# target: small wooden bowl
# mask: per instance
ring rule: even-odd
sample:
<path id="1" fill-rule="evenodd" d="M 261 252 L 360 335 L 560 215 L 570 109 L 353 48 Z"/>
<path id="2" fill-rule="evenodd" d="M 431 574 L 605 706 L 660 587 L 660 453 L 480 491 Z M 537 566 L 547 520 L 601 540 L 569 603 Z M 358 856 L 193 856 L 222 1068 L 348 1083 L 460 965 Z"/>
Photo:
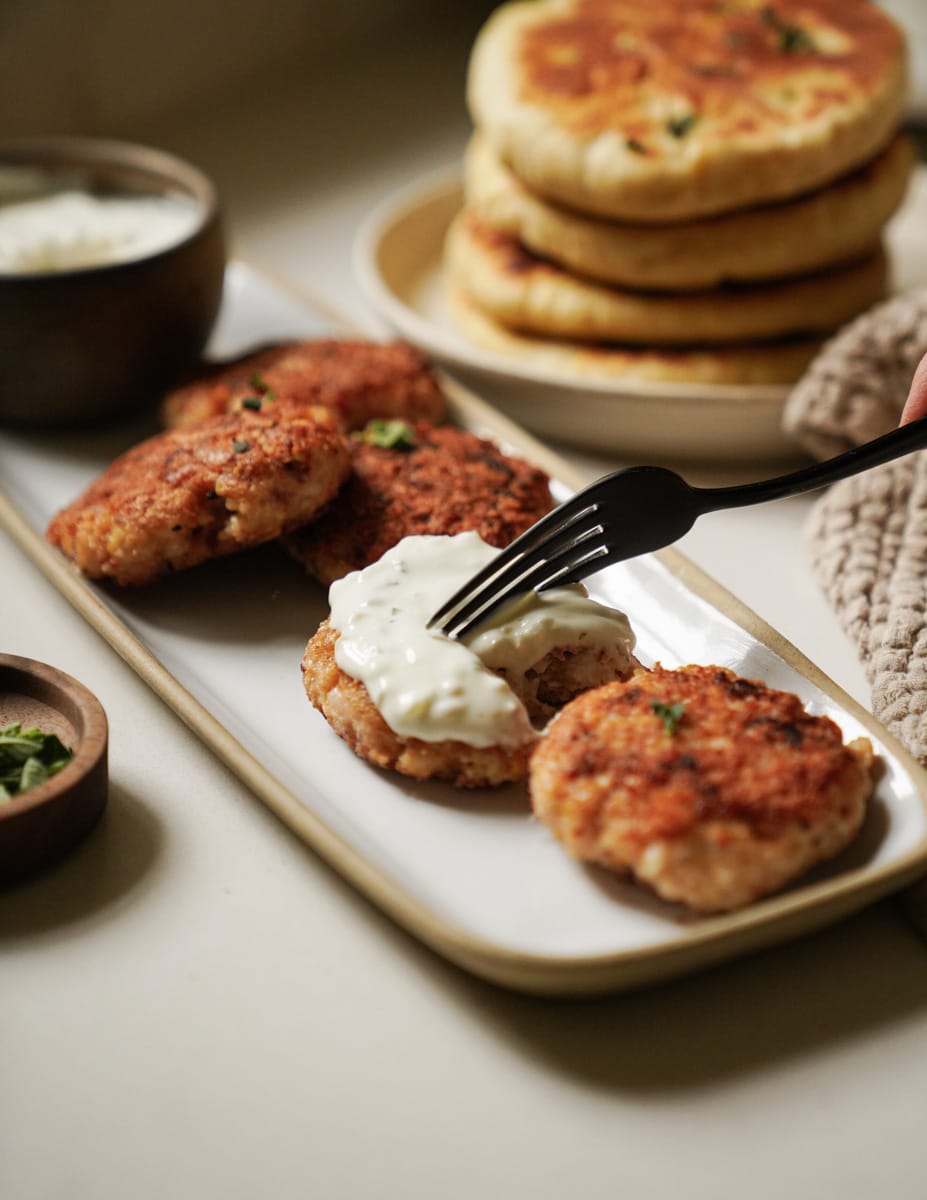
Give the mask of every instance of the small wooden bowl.
<path id="1" fill-rule="evenodd" d="M 61 771 L 45 782 L 0 805 L 0 886 L 20 881 L 59 859 L 89 833 L 105 809 L 108 790 L 108 724 L 102 705 L 86 687 L 60 670 L 32 659 L 0 654 L 0 729 L 16 721 L 54 733 L 74 751 L 73 757 Z"/>
<path id="2" fill-rule="evenodd" d="M 32 273 L 0 273 L 0 422 L 34 427 L 77 428 L 128 418 L 150 408 L 166 388 L 197 363 L 218 314 L 223 288 L 225 248 L 218 198 L 212 182 L 193 165 L 157 149 L 118 141 L 68 136 L 42 136 L 0 140 L 0 172 L 30 171 L 49 179 L 81 180 L 81 190 L 100 195 L 170 196 L 184 201 L 196 215 L 193 230 L 159 250 L 97 266 Z"/>

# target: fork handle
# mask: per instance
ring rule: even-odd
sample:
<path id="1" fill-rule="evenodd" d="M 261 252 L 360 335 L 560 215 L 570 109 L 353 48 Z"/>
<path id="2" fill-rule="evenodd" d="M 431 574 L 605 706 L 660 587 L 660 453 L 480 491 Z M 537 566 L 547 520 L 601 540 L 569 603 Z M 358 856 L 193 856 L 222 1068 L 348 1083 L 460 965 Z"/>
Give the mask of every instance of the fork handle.
<path id="1" fill-rule="evenodd" d="M 694 488 L 702 513 L 778 499 L 817 489 L 927 446 L 927 417 L 922 417 L 833 458 L 784 475 L 752 483 L 719 488 Z"/>

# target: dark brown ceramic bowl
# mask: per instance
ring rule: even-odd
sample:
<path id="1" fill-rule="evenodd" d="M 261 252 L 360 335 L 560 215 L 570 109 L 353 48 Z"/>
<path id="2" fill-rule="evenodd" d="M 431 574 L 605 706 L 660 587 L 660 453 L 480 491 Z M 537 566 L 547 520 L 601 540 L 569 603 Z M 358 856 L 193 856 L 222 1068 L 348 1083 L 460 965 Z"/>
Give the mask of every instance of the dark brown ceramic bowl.
<path id="1" fill-rule="evenodd" d="M 62 671 L 33 659 L 0 654 L 0 729 L 14 722 L 54 733 L 73 750 L 73 758 L 53 777 L 0 805 L 0 886 L 19 882 L 60 858 L 90 832 L 105 808 L 108 791 L 108 727 L 105 713 L 98 700 L 86 687 Z"/>
<path id="2" fill-rule="evenodd" d="M 216 319 L 221 298 L 226 257 L 217 195 L 211 182 L 195 167 L 159 150 L 121 142 L 62 136 L 0 141 L 0 170 L 28 168 L 72 181 L 97 194 L 169 195 L 190 200 L 198 213 L 193 230 L 177 242 L 144 257 L 92 267 L 32 274 L 0 272 L 0 422 L 36 426 L 76 427 L 96 424 L 143 410 L 198 359 Z"/>

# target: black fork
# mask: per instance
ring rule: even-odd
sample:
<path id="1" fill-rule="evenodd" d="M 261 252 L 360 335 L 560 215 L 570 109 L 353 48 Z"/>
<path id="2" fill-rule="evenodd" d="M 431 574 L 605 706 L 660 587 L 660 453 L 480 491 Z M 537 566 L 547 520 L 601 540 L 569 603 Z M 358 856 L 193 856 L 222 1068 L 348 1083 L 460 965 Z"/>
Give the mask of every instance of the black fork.
<path id="1" fill-rule="evenodd" d="M 640 466 L 619 470 L 597 480 L 538 521 L 471 578 L 431 618 L 428 625 L 454 638 L 465 636 L 518 595 L 578 582 L 614 563 L 659 549 L 682 537 L 704 513 L 784 498 L 814 490 L 927 446 L 927 416 L 833 458 L 781 476 L 744 485 L 715 488 L 692 487 L 676 472 L 660 467 Z"/>

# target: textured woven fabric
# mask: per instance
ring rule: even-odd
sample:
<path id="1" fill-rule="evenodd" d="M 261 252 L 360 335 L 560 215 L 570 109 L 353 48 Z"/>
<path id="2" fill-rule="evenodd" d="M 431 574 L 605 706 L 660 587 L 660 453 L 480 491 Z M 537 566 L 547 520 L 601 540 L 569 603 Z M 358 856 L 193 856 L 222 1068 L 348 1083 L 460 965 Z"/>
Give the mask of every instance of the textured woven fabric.
<path id="1" fill-rule="evenodd" d="M 927 452 L 918 453 L 835 485 L 811 511 L 810 544 L 813 568 L 845 631 L 855 643 L 872 688 L 872 710 L 920 760 L 927 762 Z"/>
<path id="2" fill-rule="evenodd" d="M 784 413 L 783 428 L 816 458 L 828 458 L 889 431 L 896 426 L 917 364 L 927 350 L 927 289 L 919 289 L 884 302 L 851 322 L 822 348 L 793 390 Z"/>
<path id="3" fill-rule="evenodd" d="M 872 712 L 923 762 L 927 763 L 927 450 L 834 485 L 813 508 L 808 529 L 812 567 L 841 624 L 856 645 L 872 689 Z M 917 363 L 927 351 L 927 289 L 895 298 L 861 317 L 825 346 L 794 390 L 785 417 L 786 428 L 816 457 L 828 457 L 896 427 Z"/>

